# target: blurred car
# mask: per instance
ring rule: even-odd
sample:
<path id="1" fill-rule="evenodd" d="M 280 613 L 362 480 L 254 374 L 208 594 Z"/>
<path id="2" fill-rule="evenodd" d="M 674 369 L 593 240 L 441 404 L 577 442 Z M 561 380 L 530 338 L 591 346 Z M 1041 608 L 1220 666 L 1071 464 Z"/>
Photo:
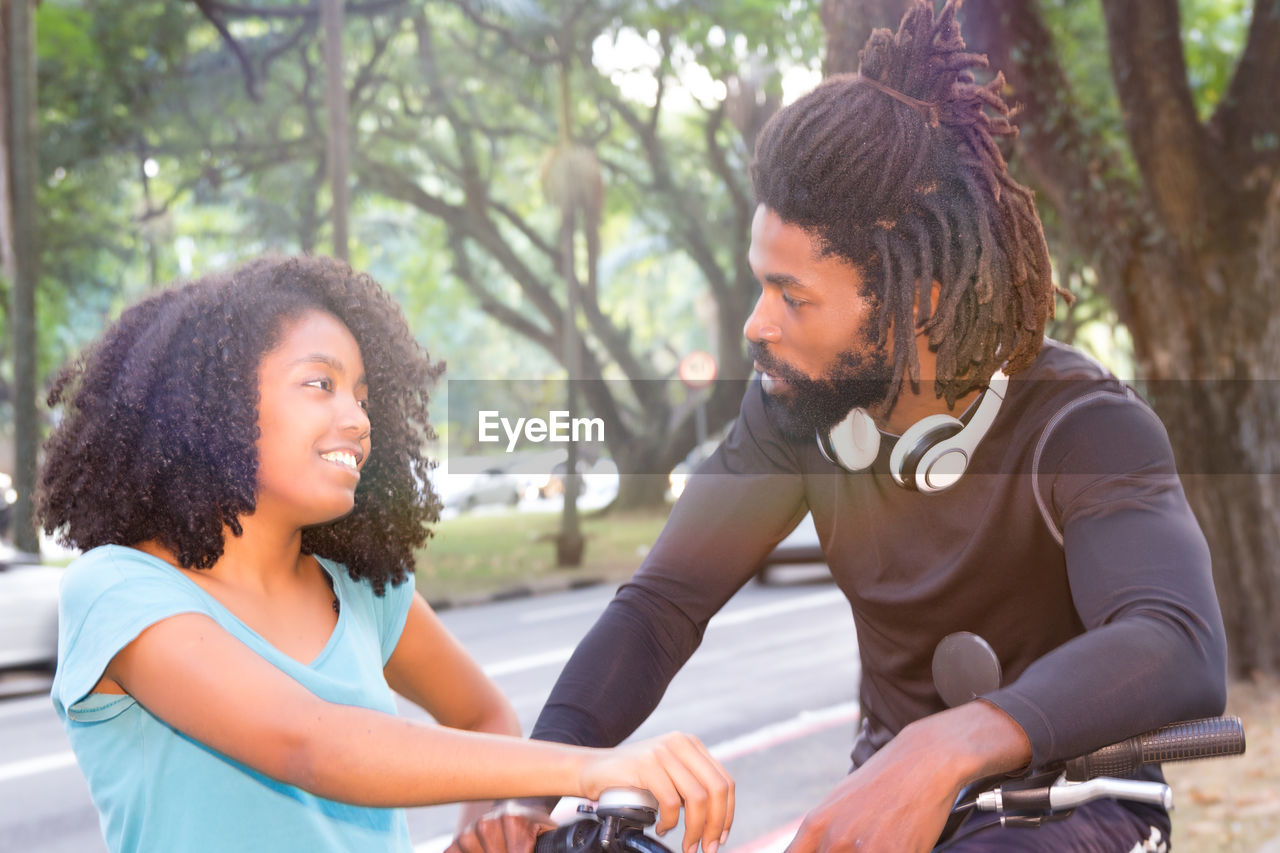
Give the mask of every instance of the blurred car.
<path id="1" fill-rule="evenodd" d="M 765 559 L 757 574 L 757 579 L 762 583 L 767 583 L 771 567 L 781 565 L 811 563 L 825 563 L 826 559 L 811 514 L 807 513 L 793 531 L 779 543 Z"/>
<path id="2" fill-rule="evenodd" d="M 496 505 L 515 506 L 520 500 L 519 482 L 502 468 L 492 467 L 475 474 L 463 473 L 433 475 L 432 483 L 445 508 L 465 512 L 483 505 Z"/>
<path id="3" fill-rule="evenodd" d="M 57 625 L 59 585 L 63 574 L 63 569 L 41 564 L 38 556 L 18 551 L 0 541 L 0 668 L 54 665 L 57 655 Z"/>
<path id="4" fill-rule="evenodd" d="M 777 545 L 761 564 L 756 576 L 759 582 L 768 583 L 771 567 L 785 565 L 826 562 L 812 516 L 807 513 L 795 529 Z M 671 500 L 678 499 L 687 485 L 689 478 L 701 463 L 712 455 L 722 439 L 714 438 L 697 445 L 684 459 L 673 468 L 668 477 L 668 494 Z"/>
<path id="5" fill-rule="evenodd" d="M 7 537 L 12 513 L 12 508 L 17 498 L 17 492 L 13 487 L 11 475 L 0 471 L 0 537 Z"/>

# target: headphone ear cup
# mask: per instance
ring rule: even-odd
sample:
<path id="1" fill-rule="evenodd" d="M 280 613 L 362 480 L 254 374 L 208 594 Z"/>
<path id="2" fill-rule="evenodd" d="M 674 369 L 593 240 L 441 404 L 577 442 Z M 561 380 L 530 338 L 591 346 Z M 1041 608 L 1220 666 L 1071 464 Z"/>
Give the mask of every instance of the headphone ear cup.
<path id="1" fill-rule="evenodd" d="M 846 471 L 855 472 L 867 469 L 874 463 L 879 453 L 880 435 L 874 420 L 864 409 L 855 408 L 838 424 L 826 433 L 818 430 L 817 437 L 818 446 L 824 458 Z"/>
<path id="2" fill-rule="evenodd" d="M 937 414 L 925 417 L 908 428 L 898 440 L 890 456 L 889 465 L 890 474 L 897 484 L 906 488 L 928 492 L 935 491 L 918 473 L 922 459 L 937 445 L 960 433 L 964 427 L 963 423 L 950 415 Z M 927 464 L 923 470 L 927 473 Z"/>

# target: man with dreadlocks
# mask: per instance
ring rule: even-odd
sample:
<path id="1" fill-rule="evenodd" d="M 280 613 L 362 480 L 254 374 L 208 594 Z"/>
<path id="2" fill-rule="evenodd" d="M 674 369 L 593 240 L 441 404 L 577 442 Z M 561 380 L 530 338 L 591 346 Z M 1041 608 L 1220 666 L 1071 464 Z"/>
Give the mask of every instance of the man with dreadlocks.
<path id="1" fill-rule="evenodd" d="M 897 34 L 877 30 L 863 52 L 860 74 L 831 78 L 775 116 L 760 134 L 752 174 L 757 202 L 748 257 L 763 291 L 744 329 L 759 373 L 727 438 L 691 480 L 638 574 L 617 595 L 561 674 L 533 736 L 593 746 L 617 744 L 643 721 L 699 642 L 707 623 L 806 512 L 811 511 L 832 573 L 851 603 L 861 659 L 861 729 L 853 750 L 854 770 L 804 821 L 790 850 L 924 851 L 931 848 L 960 789 L 976 779 L 1048 764 L 1172 721 L 1220 713 L 1225 697 L 1225 640 L 1203 536 L 1187 507 L 1163 428 L 1146 406 L 1093 361 L 1042 336 L 1055 297 L 1046 245 L 1030 191 L 1011 180 L 994 138 L 1013 135 L 999 75 L 987 86 L 973 80 L 986 58 L 965 52 L 952 1 L 937 15 L 926 0 L 910 9 Z M 1164 850 L 1169 817 L 1158 808 L 1104 800 L 1036 830 L 1000 829 L 977 833 L 948 850 Z M 948 709 L 931 682 L 932 653 L 941 639 L 961 630 L 983 635 L 1000 658 L 1005 682 L 976 701 Z M 459 839 L 456 848 L 471 852 L 503 836 L 491 823 Z"/>

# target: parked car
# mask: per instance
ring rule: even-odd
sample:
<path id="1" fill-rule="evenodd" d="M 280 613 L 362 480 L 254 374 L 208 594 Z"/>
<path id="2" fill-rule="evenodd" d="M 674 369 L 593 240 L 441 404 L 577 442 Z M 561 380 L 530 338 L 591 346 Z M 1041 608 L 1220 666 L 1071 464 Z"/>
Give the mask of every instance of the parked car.
<path id="1" fill-rule="evenodd" d="M 811 514 L 806 514 L 794 530 L 778 544 L 762 563 L 755 578 L 761 583 L 768 583 L 771 567 L 779 565 L 826 562 Z M 668 479 L 668 495 L 672 501 L 678 499 L 687 485 L 689 479 L 700 464 L 714 452 L 722 439 L 717 437 L 696 446 L 670 473 Z"/>
<path id="2" fill-rule="evenodd" d="M 7 536 L 12 514 L 12 508 L 17 498 L 17 493 L 12 484 L 12 479 L 10 475 L 0 470 L 0 538 Z"/>
<path id="3" fill-rule="evenodd" d="M 0 541 L 0 668 L 36 666 L 53 666 L 57 655 L 57 619 L 59 586 L 63 572 L 60 568 L 40 564 L 38 556 L 18 551 Z"/>
<path id="4" fill-rule="evenodd" d="M 520 498 L 518 480 L 500 468 L 492 467 L 475 474 L 461 473 L 432 475 L 433 485 L 445 508 L 465 512 L 483 505 L 496 505 L 515 506 Z"/>

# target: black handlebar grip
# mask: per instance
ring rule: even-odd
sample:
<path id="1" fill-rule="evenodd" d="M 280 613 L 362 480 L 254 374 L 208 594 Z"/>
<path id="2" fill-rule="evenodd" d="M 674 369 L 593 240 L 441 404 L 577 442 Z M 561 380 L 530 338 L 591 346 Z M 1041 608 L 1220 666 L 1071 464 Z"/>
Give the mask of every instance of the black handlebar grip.
<path id="1" fill-rule="evenodd" d="M 1245 750 L 1245 736 L 1241 721 L 1237 716 L 1208 718 L 1172 724 L 1100 749 L 1088 755 L 1067 762 L 1066 775 L 1069 780 L 1081 781 L 1102 776 L 1128 776 L 1144 765 L 1163 762 L 1217 757 L 1242 754 Z"/>
<path id="2" fill-rule="evenodd" d="M 534 853 L 581 853 L 598 848 L 599 833 L 601 828 L 599 823 L 591 819 L 583 819 L 540 834 L 535 841 Z"/>

